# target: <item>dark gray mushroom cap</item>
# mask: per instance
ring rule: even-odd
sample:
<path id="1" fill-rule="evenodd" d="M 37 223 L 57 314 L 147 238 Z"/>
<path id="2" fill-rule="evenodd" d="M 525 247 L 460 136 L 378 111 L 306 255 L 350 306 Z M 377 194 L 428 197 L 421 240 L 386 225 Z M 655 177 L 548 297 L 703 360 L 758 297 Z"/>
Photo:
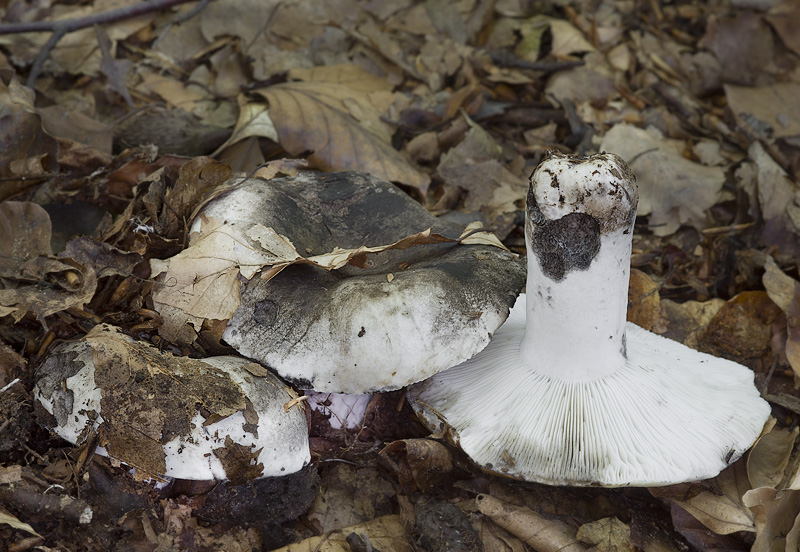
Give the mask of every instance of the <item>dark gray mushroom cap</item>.
<path id="1" fill-rule="evenodd" d="M 308 265 L 290 265 L 269 282 L 255 277 L 242 288 L 242 303 L 225 329 L 224 339 L 244 355 L 264 363 L 303 388 L 329 392 L 366 393 L 400 388 L 464 361 L 483 349 L 506 317 L 524 283 L 525 269 L 516 256 L 498 247 L 447 243 L 384 251 L 368 256 L 366 269 L 353 266 L 331 271 Z M 301 255 L 318 255 L 340 248 L 385 245 L 430 228 L 450 238 L 457 238 L 464 229 L 458 225 L 438 220 L 394 185 L 370 176 L 351 172 L 331 174 L 304 173 L 296 177 L 269 180 L 248 179 L 207 206 L 203 214 L 236 227 L 244 234 L 257 223 L 289 238 Z"/>

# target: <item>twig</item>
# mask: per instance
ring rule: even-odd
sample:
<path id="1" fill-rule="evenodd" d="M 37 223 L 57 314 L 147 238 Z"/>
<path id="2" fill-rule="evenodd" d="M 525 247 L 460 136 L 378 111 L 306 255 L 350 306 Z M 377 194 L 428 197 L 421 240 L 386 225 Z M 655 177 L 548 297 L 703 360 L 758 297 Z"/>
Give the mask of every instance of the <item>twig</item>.
<path id="1" fill-rule="evenodd" d="M 196 0 L 148 0 L 143 2 L 114 10 L 88 16 L 62 20 L 18 23 L 0 24 L 0 35 L 36 32 L 52 32 L 51 37 L 40 52 L 32 67 L 26 85 L 32 88 L 37 80 L 45 61 L 54 47 L 67 34 L 85 28 L 97 25 L 103 25 L 138 16 Z"/>
<path id="2" fill-rule="evenodd" d="M 93 512 L 91 506 L 83 500 L 73 498 L 66 495 L 61 496 L 46 494 L 36 491 L 16 486 L 11 488 L 0 488 L 0 501 L 11 505 L 29 515 L 35 514 L 48 516 L 52 519 L 58 516 L 73 524 L 89 524 L 93 516 Z"/>
<path id="3" fill-rule="evenodd" d="M 197 5 L 187 12 L 176 16 L 164 26 L 163 30 L 159 34 L 158 38 L 152 43 L 152 49 L 156 49 L 155 48 L 174 25 L 187 21 L 195 16 L 205 8 L 212 0 L 200 0 Z"/>

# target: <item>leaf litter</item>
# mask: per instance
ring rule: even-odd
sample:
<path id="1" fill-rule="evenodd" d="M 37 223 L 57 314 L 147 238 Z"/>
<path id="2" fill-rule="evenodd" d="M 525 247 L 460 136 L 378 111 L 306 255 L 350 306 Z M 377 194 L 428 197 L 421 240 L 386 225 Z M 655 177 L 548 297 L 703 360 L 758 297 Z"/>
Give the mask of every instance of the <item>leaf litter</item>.
<path id="1" fill-rule="evenodd" d="M 74 525 L 66 510 L 39 511 L 3 480 L 0 543 L 18 551 L 40 546 L 82 549 L 87 541 L 168 550 L 196 544 L 227 549 L 411 550 L 420 534 L 414 513 L 435 500 L 455 505 L 474 527 L 485 550 L 530 550 L 532 522 L 544 530 L 537 550 L 560 546 L 604 549 L 795 550 L 800 535 L 796 433 L 800 355 L 800 212 L 797 70 L 799 9 L 793 0 L 765 3 L 516 2 L 270 2 L 215 0 L 195 14 L 191 3 L 64 35 L 48 54 L 35 88 L 21 84 L 48 39 L 48 33 L 0 34 L 0 65 L 16 70 L 0 72 L 0 401 L 0 465 L 23 470 L 32 496 L 86 497 L 97 504 L 136 504 L 103 524 Z M 642 200 L 634 243 L 629 319 L 665 336 L 749 365 L 764 396 L 773 402 L 776 422 L 749 454 L 713 480 L 651 490 L 549 490 L 530 484 L 498 485 L 455 450 L 425 434 L 394 393 L 370 404 L 363 425 L 353 430 L 329 430 L 312 415 L 312 448 L 319 465 L 350 462 L 371 471 L 359 522 L 324 535 L 300 513 L 277 525 L 239 528 L 198 520 L 205 501 L 224 511 L 205 488 L 158 495 L 125 470 L 43 432 L 33 421 L 33 373 L 57 343 L 82 337 L 103 321 L 138 340 L 179 355 L 206 356 L 231 352 L 218 340 L 245 278 L 276 277 L 291 263 L 338 271 L 393 247 L 423 247 L 440 237 L 422 232 L 397 242 L 312 252 L 265 227 L 234 235 L 205 220 L 200 235 L 190 233 L 190 221 L 200 206 L 234 176 L 255 171 L 269 179 L 309 169 L 365 171 L 395 181 L 438 216 L 465 224 L 478 219 L 514 251 L 524 253 L 521 211 L 527 176 L 548 148 L 581 153 L 608 149 L 624 156 L 638 177 Z M 2 9 L 3 23 L 80 18 L 130 4 L 98 1 L 79 5 L 12 3 Z M 320 502 L 331 492 L 345 510 L 350 487 L 324 469 Z M 56 478 L 47 468 L 65 460 L 72 467 Z M 69 212 L 93 213 L 82 228 Z M 502 516 L 481 512 L 500 501 Z M 525 518 L 522 529 L 507 520 Z"/>

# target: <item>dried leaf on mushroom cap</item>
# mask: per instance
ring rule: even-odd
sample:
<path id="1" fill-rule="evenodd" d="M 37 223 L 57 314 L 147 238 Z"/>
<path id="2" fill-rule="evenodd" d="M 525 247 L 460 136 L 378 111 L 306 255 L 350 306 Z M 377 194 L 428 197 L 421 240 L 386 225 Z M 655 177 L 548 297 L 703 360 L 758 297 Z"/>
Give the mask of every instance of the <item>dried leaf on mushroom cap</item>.
<path id="1" fill-rule="evenodd" d="M 316 266 L 293 263 L 269 281 L 255 277 L 242 286 L 241 302 L 222 337 L 241 353 L 267 365 L 302 388 L 328 392 L 363 393 L 400 388 L 463 361 L 482 349 L 505 317 L 524 281 L 524 269 L 514 254 L 493 245 L 458 243 L 464 227 L 436 219 L 398 188 L 385 181 L 356 173 L 319 174 L 305 173 L 295 177 L 269 180 L 248 179 L 207 206 L 193 230 L 202 232 L 203 219 L 221 221 L 229 230 L 245 237 L 248 246 L 255 246 L 254 229 L 267 228 L 289 240 L 304 258 L 340 249 L 349 250 L 377 244 L 394 244 L 427 229 L 447 237 L 446 243 L 429 243 L 423 246 L 382 248 L 370 255 L 354 255 L 338 271 L 327 271 Z"/>
<path id="2" fill-rule="evenodd" d="M 302 404 L 284 411 L 284 405 L 297 396 L 282 381 L 264 368 L 245 359 L 229 356 L 198 360 L 174 356 L 132 339 L 110 326 L 100 324 L 81 340 L 56 347 L 39 369 L 35 395 L 51 430 L 69 442 L 78 443 L 91 431 L 98 432 L 103 453 L 135 468 L 142 477 L 171 477 L 183 479 L 227 480 L 242 482 L 261 477 L 284 475 L 296 472 L 310 461 L 307 426 Z"/>

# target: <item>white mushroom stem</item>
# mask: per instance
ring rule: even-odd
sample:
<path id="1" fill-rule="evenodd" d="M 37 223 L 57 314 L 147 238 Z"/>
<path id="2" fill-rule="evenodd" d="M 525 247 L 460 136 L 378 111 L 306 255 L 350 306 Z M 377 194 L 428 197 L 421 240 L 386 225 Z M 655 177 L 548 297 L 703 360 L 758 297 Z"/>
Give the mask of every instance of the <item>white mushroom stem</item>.
<path id="1" fill-rule="evenodd" d="M 544 274 L 537 255 L 529 253 L 528 260 L 526 323 L 525 337 L 521 345 L 521 356 L 525 364 L 541 374 L 570 381 L 589 381 L 601 378 L 621 368 L 625 361 L 625 330 L 627 306 L 627 292 L 630 270 L 631 234 L 619 230 L 601 238 L 601 248 L 589 269 L 574 271 L 558 282 Z M 532 251 L 531 243 L 527 243 L 528 251 Z"/>
<path id="2" fill-rule="evenodd" d="M 601 154 L 587 158 L 553 155 L 538 167 L 532 176 L 527 202 L 526 239 L 528 258 L 526 331 L 521 353 L 524 363 L 544 375 L 557 375 L 566 381 L 593 381 L 620 369 L 625 361 L 625 330 L 630 257 L 634 222 L 638 198 L 634 176 L 620 158 L 612 154 Z"/>

